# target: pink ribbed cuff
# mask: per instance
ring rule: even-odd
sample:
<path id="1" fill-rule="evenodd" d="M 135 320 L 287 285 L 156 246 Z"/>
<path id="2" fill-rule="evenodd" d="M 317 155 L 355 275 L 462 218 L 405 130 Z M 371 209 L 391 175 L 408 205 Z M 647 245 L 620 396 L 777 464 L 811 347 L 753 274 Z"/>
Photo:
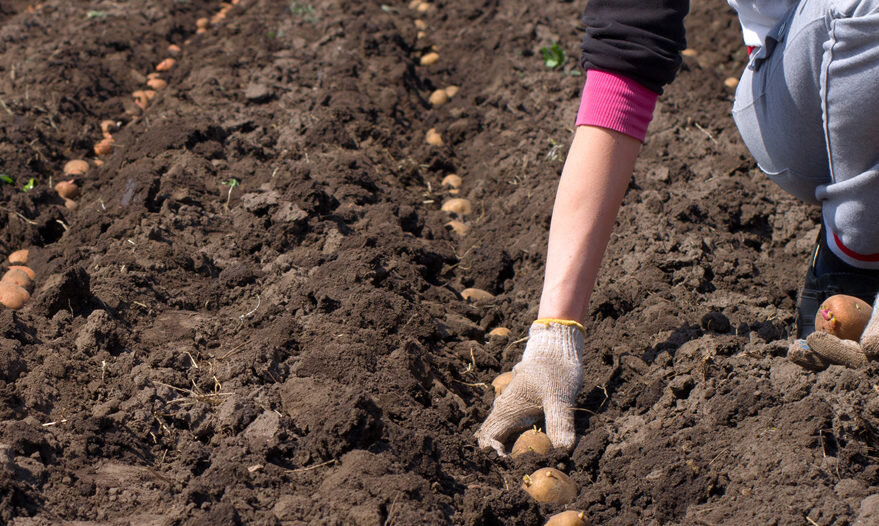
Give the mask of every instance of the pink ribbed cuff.
<path id="1" fill-rule="evenodd" d="M 576 122 L 576 126 L 589 125 L 610 129 L 630 136 L 643 142 L 652 117 L 658 95 L 635 81 L 621 75 L 594 69 L 587 71 L 586 78 Z"/>

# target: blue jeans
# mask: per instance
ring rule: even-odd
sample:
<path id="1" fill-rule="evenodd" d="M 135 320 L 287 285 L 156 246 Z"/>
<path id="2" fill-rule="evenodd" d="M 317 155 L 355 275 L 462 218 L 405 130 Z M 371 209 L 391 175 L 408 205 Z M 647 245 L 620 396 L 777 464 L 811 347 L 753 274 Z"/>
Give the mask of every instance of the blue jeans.
<path id="1" fill-rule="evenodd" d="M 821 205 L 830 249 L 845 262 L 858 267 L 879 269 L 879 0 L 801 0 L 779 22 L 769 35 L 764 46 L 754 52 L 737 88 L 733 116 L 746 145 L 763 171 L 785 190 L 802 200 Z"/>

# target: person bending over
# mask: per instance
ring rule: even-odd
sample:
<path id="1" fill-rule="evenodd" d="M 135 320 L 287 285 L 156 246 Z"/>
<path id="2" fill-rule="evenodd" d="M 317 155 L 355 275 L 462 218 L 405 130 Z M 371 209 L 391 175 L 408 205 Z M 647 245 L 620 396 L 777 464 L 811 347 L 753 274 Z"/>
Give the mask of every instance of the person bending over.
<path id="1" fill-rule="evenodd" d="M 822 225 L 798 299 L 795 338 L 788 357 L 807 368 L 819 369 L 833 363 L 858 365 L 857 358 L 879 358 L 879 176 L 879 26 L 879 0 L 727 0 L 739 17 L 750 58 L 738 84 L 732 114 L 744 142 L 764 173 L 794 197 L 821 206 Z M 659 94 L 676 75 L 686 43 L 684 25 L 689 2 L 680 0 L 590 0 L 585 10 L 581 65 L 587 72 L 573 140 L 564 166 L 553 208 L 543 286 L 537 319 L 530 328 L 528 342 L 508 388 L 496 399 L 491 412 L 476 434 L 479 446 L 505 454 L 504 443 L 511 434 L 531 426 L 544 414 L 546 432 L 555 447 L 571 449 L 575 442 L 573 407 L 583 379 L 584 321 L 600 264 Z M 845 342 L 814 330 L 814 314 L 825 297 L 839 293 L 855 295 L 874 305 L 874 314 L 859 342 Z"/>

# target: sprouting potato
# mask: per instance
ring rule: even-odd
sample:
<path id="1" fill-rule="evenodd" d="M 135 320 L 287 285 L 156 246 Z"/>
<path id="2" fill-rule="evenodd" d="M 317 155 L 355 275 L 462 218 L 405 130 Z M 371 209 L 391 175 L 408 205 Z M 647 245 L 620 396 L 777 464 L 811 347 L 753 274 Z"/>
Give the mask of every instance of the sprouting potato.
<path id="1" fill-rule="evenodd" d="M 577 488 L 571 479 L 566 475 L 560 471 L 554 468 L 540 468 L 531 475 L 527 475 L 523 477 L 523 489 L 533 498 L 539 502 L 548 504 L 559 505 L 563 505 L 569 503 L 576 496 Z"/>
<path id="2" fill-rule="evenodd" d="M 590 522 L 587 522 L 585 512 L 574 510 L 569 510 L 554 515 L 546 522 L 545 526 L 589 526 Z"/>
<path id="3" fill-rule="evenodd" d="M 832 296 L 824 301 L 819 308 L 815 318 L 815 327 L 817 331 L 827 332 L 841 339 L 859 341 L 860 337 L 867 325 L 872 315 L 872 307 L 866 302 L 856 297 L 840 294 Z"/>
<path id="4" fill-rule="evenodd" d="M 512 457 L 516 457 L 531 452 L 537 453 L 539 455 L 546 455 L 552 450 L 553 446 L 548 436 L 538 428 L 535 427 L 522 433 L 514 444 L 511 453 Z"/>
<path id="5" fill-rule="evenodd" d="M 76 199 L 80 194 L 80 190 L 78 186 L 71 180 L 67 181 L 61 181 L 57 183 L 54 187 L 56 191 L 62 198 L 69 199 Z"/>
<path id="6" fill-rule="evenodd" d="M 511 371 L 500 374 L 492 381 L 492 385 L 495 391 L 495 396 L 500 396 L 503 392 L 508 386 L 513 379 L 514 373 Z"/>

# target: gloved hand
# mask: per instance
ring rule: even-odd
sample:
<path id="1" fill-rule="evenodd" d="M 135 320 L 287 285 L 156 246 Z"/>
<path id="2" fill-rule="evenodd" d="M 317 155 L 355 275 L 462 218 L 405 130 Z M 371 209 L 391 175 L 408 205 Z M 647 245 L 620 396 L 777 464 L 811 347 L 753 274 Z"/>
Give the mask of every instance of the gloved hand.
<path id="1" fill-rule="evenodd" d="M 867 360 L 875 360 L 879 359 L 879 302 L 878 296 L 873 309 L 873 314 L 858 342 L 840 339 L 830 334 L 822 332 L 815 332 L 809 335 L 806 340 L 796 340 L 789 349 L 788 356 L 793 362 L 811 370 L 822 370 L 833 364 L 856 368 L 865 364 Z"/>
<path id="2" fill-rule="evenodd" d="M 480 448 L 493 447 L 501 456 L 505 456 L 504 442 L 510 434 L 529 428 L 539 419 L 540 413 L 544 411 L 546 432 L 554 447 L 572 449 L 575 439 L 573 408 L 583 379 L 583 372 L 581 363 L 584 345 L 584 329 L 579 323 L 563 320 L 536 320 L 529 330 L 529 337 L 522 359 L 513 369 L 513 380 L 494 403 L 492 411 L 476 434 Z"/>

